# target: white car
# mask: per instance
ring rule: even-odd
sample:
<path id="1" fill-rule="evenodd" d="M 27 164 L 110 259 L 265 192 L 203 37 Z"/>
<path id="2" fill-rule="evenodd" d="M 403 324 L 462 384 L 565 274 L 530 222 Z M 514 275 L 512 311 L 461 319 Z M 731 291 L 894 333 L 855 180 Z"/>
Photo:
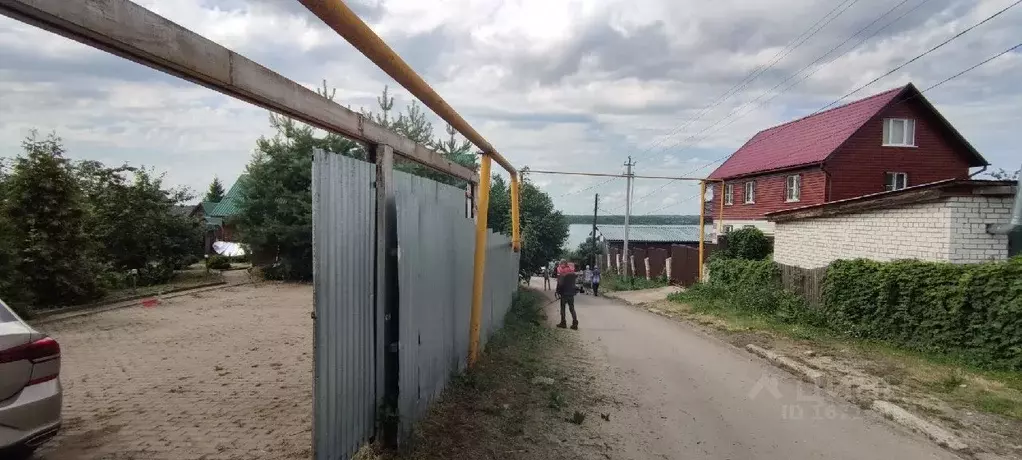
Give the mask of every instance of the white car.
<path id="1" fill-rule="evenodd" d="M 0 300 L 0 458 L 27 458 L 39 446 L 56 435 L 61 425 L 62 389 L 59 378 L 61 360 L 60 346 L 55 340 L 37 331 L 22 320 L 5 304 Z"/>

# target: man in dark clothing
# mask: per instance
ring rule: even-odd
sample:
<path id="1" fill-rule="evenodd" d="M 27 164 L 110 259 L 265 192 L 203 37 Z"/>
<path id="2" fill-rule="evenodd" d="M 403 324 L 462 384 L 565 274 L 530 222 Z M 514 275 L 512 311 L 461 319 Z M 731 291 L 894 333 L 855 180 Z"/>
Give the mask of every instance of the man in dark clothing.
<path id="1" fill-rule="evenodd" d="M 561 322 L 556 327 L 563 328 L 567 327 L 565 313 L 566 305 L 570 310 L 571 315 L 573 319 L 571 329 L 578 330 L 578 323 L 574 303 L 574 298 L 576 294 L 576 286 L 577 274 L 572 271 L 558 275 L 557 282 L 556 293 L 559 297 L 560 301 Z"/>

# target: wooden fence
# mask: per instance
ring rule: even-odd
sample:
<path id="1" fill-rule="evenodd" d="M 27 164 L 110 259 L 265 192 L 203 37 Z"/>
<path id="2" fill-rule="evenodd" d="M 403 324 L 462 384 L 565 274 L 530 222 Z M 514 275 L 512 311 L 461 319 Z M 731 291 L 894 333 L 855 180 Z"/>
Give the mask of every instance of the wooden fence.
<path id="1" fill-rule="evenodd" d="M 782 283 L 784 288 L 803 297 L 811 307 L 820 307 L 822 304 L 822 295 L 823 283 L 827 268 L 824 267 L 809 269 L 781 264 L 777 264 L 781 271 Z"/>

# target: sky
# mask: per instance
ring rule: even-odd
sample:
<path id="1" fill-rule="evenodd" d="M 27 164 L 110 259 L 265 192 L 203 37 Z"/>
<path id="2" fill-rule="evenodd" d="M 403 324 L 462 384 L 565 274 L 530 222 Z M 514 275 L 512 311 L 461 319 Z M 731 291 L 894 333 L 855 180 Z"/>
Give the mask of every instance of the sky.
<path id="1" fill-rule="evenodd" d="M 636 161 L 635 174 L 704 176 L 760 129 L 810 114 L 1015 2 L 1011 0 L 714 0 L 352 0 L 347 3 L 482 135 L 516 166 L 537 169 L 620 173 L 629 155 Z M 149 166 L 166 173 L 166 183 L 203 191 L 215 174 L 229 185 L 244 171 L 259 137 L 272 135 L 267 111 L 0 15 L 0 156 L 15 156 L 30 130 L 60 135 L 70 157 Z M 403 89 L 294 0 L 140 0 L 140 4 L 311 89 L 325 84 L 336 89 L 336 101 L 352 108 L 375 108 L 377 95 L 388 84 L 400 108 L 413 100 Z M 924 94 L 996 168 L 1017 169 L 1022 161 L 1017 134 L 1022 112 L 1022 47 Z M 922 90 L 1021 42 L 1022 4 L 1011 9 L 917 61 L 851 95 L 843 103 L 911 82 Z M 529 178 L 551 195 L 557 208 L 566 213 L 592 213 L 593 193 L 600 193 L 601 213 L 622 213 L 625 193 L 624 180 L 534 174 Z M 698 214 L 696 183 L 636 180 L 633 214 Z M 437 134 L 443 133 L 443 121 L 431 114 Z"/>

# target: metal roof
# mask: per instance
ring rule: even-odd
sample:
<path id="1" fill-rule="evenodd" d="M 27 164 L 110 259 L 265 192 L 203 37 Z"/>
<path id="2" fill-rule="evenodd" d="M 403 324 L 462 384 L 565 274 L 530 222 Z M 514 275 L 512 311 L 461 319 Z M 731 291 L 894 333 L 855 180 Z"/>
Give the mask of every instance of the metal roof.
<path id="1" fill-rule="evenodd" d="M 821 163 L 826 159 L 865 124 L 879 114 L 896 100 L 918 99 L 952 135 L 953 140 L 961 143 L 972 156 L 969 160 L 970 166 L 982 166 L 988 163 L 922 95 L 911 83 L 851 103 L 761 131 L 740 148 L 710 175 L 710 179 L 723 179 Z"/>
<path id="2" fill-rule="evenodd" d="M 665 243 L 672 242 L 678 243 L 683 242 L 699 242 L 699 225 L 629 225 L 629 242 L 661 242 Z M 624 225 L 597 225 L 599 231 L 607 241 L 624 241 Z M 705 238 L 709 238 L 711 226 L 705 226 Z"/>
<path id="3" fill-rule="evenodd" d="M 247 174 L 242 174 L 236 181 L 228 191 L 224 197 L 216 206 L 210 215 L 216 217 L 230 217 L 238 214 L 240 210 L 238 206 L 239 202 L 243 199 L 241 195 L 243 194 L 244 182 L 247 178 Z"/>

